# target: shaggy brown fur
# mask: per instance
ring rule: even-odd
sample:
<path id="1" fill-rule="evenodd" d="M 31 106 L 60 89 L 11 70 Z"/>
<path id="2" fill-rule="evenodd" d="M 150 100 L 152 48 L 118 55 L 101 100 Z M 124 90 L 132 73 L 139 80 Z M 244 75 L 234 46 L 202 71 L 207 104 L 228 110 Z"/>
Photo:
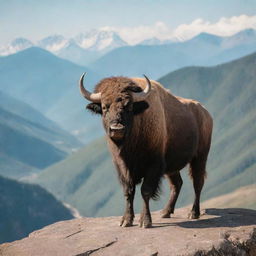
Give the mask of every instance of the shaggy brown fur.
<path id="1" fill-rule="evenodd" d="M 124 124 L 126 129 L 124 137 L 121 141 L 115 141 L 110 136 L 107 136 L 108 145 L 118 172 L 120 181 L 122 183 L 127 203 L 125 213 L 121 221 L 121 225 L 126 226 L 132 225 L 134 216 L 133 205 L 135 186 L 143 180 L 141 191 L 144 202 L 140 223 L 141 226 L 150 227 L 152 223 L 149 207 L 149 198 L 157 198 L 160 180 L 164 174 L 169 181 L 172 192 L 168 203 L 163 211 L 163 217 L 169 217 L 173 212 L 182 184 L 182 180 L 179 171 L 188 164 L 190 165 L 190 174 L 193 181 L 195 192 L 195 201 L 190 216 L 192 218 L 198 218 L 200 214 L 199 202 L 201 190 L 203 186 L 206 172 L 205 168 L 208 154 L 210 147 L 213 122 L 211 116 L 203 106 L 197 101 L 174 96 L 161 85 L 155 81 L 151 81 L 152 87 L 150 95 L 142 102 L 133 102 L 132 92 L 142 91 L 146 85 L 145 79 L 137 78 L 113 77 L 102 80 L 95 88 L 95 92 L 101 92 L 101 104 L 92 103 L 88 105 L 89 110 L 102 114 L 104 127 L 108 135 L 109 135 L 109 125 L 114 122 Z"/>

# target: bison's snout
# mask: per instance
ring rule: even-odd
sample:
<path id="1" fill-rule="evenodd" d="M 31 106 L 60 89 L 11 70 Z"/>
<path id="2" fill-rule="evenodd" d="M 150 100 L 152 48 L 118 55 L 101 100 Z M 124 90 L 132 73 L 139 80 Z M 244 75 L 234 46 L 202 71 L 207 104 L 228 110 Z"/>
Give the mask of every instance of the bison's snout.
<path id="1" fill-rule="evenodd" d="M 123 138 L 125 134 L 125 126 L 119 123 L 113 123 L 115 124 L 111 124 L 109 129 L 110 135 L 111 138 L 115 140 L 119 140 Z"/>

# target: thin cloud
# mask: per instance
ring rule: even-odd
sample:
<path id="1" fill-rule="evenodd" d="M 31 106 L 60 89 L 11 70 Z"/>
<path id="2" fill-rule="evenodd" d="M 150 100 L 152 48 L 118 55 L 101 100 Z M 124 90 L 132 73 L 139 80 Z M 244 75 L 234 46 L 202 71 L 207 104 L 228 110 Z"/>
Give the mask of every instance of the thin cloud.
<path id="1" fill-rule="evenodd" d="M 253 16 L 242 15 L 238 16 L 234 16 L 230 18 L 224 18 L 226 17 L 220 18 L 219 22 L 213 23 L 208 22 L 210 21 L 205 21 L 202 19 L 197 19 L 192 22 L 193 23 L 179 25 L 173 32 L 174 37 L 180 37 L 184 39 L 188 39 L 202 32 L 205 32 L 218 35 L 221 36 L 229 36 L 238 32 L 245 29 L 251 28 L 256 29 L 256 16 Z"/>
<path id="2" fill-rule="evenodd" d="M 100 29 L 109 30 L 117 32 L 125 41 L 132 45 L 136 44 L 146 39 L 155 37 L 161 40 L 178 40 L 183 41 L 191 38 L 200 33 L 204 32 L 214 34 L 221 36 L 229 36 L 238 32 L 245 29 L 251 28 L 256 29 L 256 16 L 241 15 L 239 16 L 234 16 L 229 18 L 223 17 L 219 19 L 216 23 L 212 23 L 206 20 L 199 18 L 195 20 L 189 24 L 182 24 L 173 30 L 163 22 L 159 21 L 151 26 L 124 27 L 104 27 Z"/>
<path id="3" fill-rule="evenodd" d="M 109 30 L 117 32 L 125 41 L 132 45 L 140 42 L 146 39 L 155 37 L 159 39 L 163 39 L 170 38 L 172 33 L 171 29 L 164 23 L 160 21 L 157 22 L 151 26 L 147 26 L 127 27 L 118 27 L 120 28 L 114 27 L 106 27 L 100 28 L 104 30 Z"/>

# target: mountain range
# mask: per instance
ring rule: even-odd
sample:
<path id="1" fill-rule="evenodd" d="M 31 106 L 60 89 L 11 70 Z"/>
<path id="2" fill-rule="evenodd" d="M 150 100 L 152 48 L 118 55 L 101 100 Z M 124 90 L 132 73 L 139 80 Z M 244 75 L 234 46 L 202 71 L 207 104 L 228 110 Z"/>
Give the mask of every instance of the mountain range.
<path id="1" fill-rule="evenodd" d="M 252 29 L 248 29 L 229 37 L 220 37 L 212 34 L 202 33 L 187 41 L 164 44 L 150 45 L 151 44 L 142 45 L 128 46 L 117 48 L 107 53 L 88 66 L 89 68 L 106 76 L 120 75 L 125 76 L 141 76 L 145 74 L 153 79 L 157 79 L 170 72 L 186 66 L 198 65 L 207 66 L 215 65 L 233 60 L 254 52 L 256 49 L 256 32 Z"/>
<path id="2" fill-rule="evenodd" d="M 172 58 L 177 56 L 172 51 L 176 52 L 184 58 L 183 53 L 187 55 L 186 47 L 192 45 L 191 53 L 193 53 L 193 49 L 196 48 L 194 44 L 198 42 L 201 47 L 203 41 L 203 48 L 207 47 L 210 52 L 214 48 L 214 55 L 217 59 L 213 59 L 211 64 L 215 64 L 223 50 L 231 49 L 232 53 L 236 51 L 234 48 L 240 46 L 239 52 L 243 51 L 244 46 L 248 47 L 248 44 L 255 44 L 256 40 L 256 32 L 252 29 L 247 29 L 228 37 L 222 37 L 206 33 L 202 33 L 187 41 L 180 41 L 176 39 L 168 40 L 161 40 L 155 37 L 143 40 L 136 46 L 133 46 L 124 41 L 118 33 L 110 30 L 96 29 L 83 33 L 82 33 L 72 38 L 66 38 L 61 35 L 53 35 L 42 39 L 34 43 L 27 39 L 23 38 L 17 38 L 7 45 L 0 45 L 0 55 L 4 56 L 15 53 L 33 46 L 37 46 L 49 51 L 62 58 L 67 59 L 79 65 L 89 66 L 109 52 L 113 50 L 127 46 L 126 50 L 114 54 L 113 56 L 118 55 L 120 59 L 118 64 L 115 58 L 113 65 L 116 69 L 119 63 L 125 65 L 121 62 L 126 61 L 128 55 L 128 60 L 136 56 L 137 52 L 137 46 L 145 46 L 138 49 L 143 49 L 142 53 L 138 55 L 138 58 L 144 57 L 148 54 L 154 53 L 154 55 L 150 60 L 157 60 L 156 55 L 160 55 L 165 61 L 164 55 L 160 49 L 154 49 L 155 46 L 167 45 L 170 47 L 163 47 L 163 51 L 167 54 L 166 58 L 172 61 Z M 252 46 L 248 49 L 244 49 L 242 54 L 236 53 L 232 58 L 234 59 L 246 54 L 250 53 Z M 169 71 L 170 71 L 169 66 L 160 74 L 157 73 L 157 77 L 153 74 L 149 73 L 155 79 L 163 75 Z M 206 52 L 207 54 L 205 58 L 200 58 L 205 61 L 205 66 L 210 53 L 206 51 L 201 53 L 203 56 Z M 113 71 L 119 72 L 122 71 L 126 75 L 124 67 Z M 131 75 L 141 75 L 141 73 L 131 73 Z M 188 64 L 194 64 L 190 61 L 191 55 L 188 60 Z M 173 69 L 181 67 L 178 63 Z M 144 49 L 146 45 L 151 47 Z M 134 58 L 135 62 L 139 60 Z M 141 55 L 145 51 L 145 55 Z M 133 55 L 129 58 L 129 54 Z M 141 65 L 146 63 L 138 63 Z M 219 48 L 219 51 L 215 48 Z M 226 60 L 232 60 L 230 58 Z M 161 65 L 165 65 L 165 62 Z M 112 55 L 109 58 L 111 59 Z"/>
<path id="3" fill-rule="evenodd" d="M 10 43 L 9 44 L 0 46 L 0 56 L 6 56 L 26 49 L 33 46 L 39 47 L 46 50 L 51 52 L 58 56 L 72 61 L 81 65 L 86 65 L 91 62 L 92 62 L 107 52 L 115 48 L 116 48 L 128 45 L 117 33 L 113 31 L 109 31 L 101 30 L 94 29 L 85 33 L 81 33 L 73 38 L 68 39 L 61 35 L 55 35 L 49 36 L 40 40 L 35 43 L 27 39 L 23 38 L 17 38 Z"/>
<path id="4" fill-rule="evenodd" d="M 202 102 L 214 117 L 214 132 L 208 164 L 208 175 L 202 196 L 204 200 L 234 191 L 238 187 L 256 183 L 255 169 L 256 165 L 256 137 L 255 130 L 256 118 L 255 111 L 256 107 L 255 102 L 256 92 L 255 88 L 256 78 L 255 66 L 256 62 L 256 53 L 225 64 L 209 67 L 188 67 L 170 73 L 158 80 L 174 94 L 184 97 L 193 98 Z M 67 202 L 78 209 L 83 216 L 105 216 L 122 214 L 124 204 L 121 187 L 118 183 L 113 165 L 103 138 L 92 143 L 64 160 L 49 167 L 39 174 L 33 181 L 48 189 L 58 198 Z M 193 199 L 192 186 L 186 171 L 182 171 L 184 183 L 178 202 L 178 206 L 190 204 Z M 163 194 L 160 201 L 151 203 L 152 209 L 160 209 L 166 201 L 169 193 L 167 186 L 164 181 Z M 135 205 L 136 212 L 140 209 L 139 205 L 141 201 L 136 200 Z"/>

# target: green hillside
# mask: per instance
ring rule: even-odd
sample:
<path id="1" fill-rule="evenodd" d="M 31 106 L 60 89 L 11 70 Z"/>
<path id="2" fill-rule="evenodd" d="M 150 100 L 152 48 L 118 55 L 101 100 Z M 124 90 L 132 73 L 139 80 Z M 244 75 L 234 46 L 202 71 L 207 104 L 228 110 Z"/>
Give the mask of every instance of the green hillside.
<path id="1" fill-rule="evenodd" d="M 208 175 L 202 196 L 203 200 L 230 192 L 242 186 L 256 183 L 256 175 L 255 171 L 256 163 L 256 115 L 255 111 L 256 107 L 255 99 L 256 95 L 256 53 L 226 64 L 210 67 L 191 67 L 172 72 L 159 80 L 163 85 L 171 90 L 176 95 L 200 100 L 212 114 L 214 119 L 214 130 L 213 141 L 208 163 Z M 58 197 L 76 207 L 84 216 L 101 216 L 122 214 L 124 204 L 121 187 L 118 183 L 114 168 L 108 155 L 105 143 L 102 139 L 89 145 L 77 153 L 43 171 L 35 180 Z M 178 202 L 178 206 L 190 204 L 193 198 L 192 186 L 186 171 L 182 171 L 184 183 Z M 166 184 L 164 184 L 161 200 L 155 203 L 151 203 L 153 209 L 160 209 L 167 199 L 168 191 Z M 136 200 L 136 211 L 140 209 L 141 200 Z"/>
<path id="2" fill-rule="evenodd" d="M 0 176 L 0 243 L 7 242 L 23 238 L 33 231 L 58 221 L 72 219 L 73 217 L 69 209 L 68 209 L 60 202 L 55 199 L 52 194 L 51 194 L 39 186 L 17 182 Z"/>
<path id="3" fill-rule="evenodd" d="M 226 194 L 207 200 L 202 203 L 202 208 L 242 208 L 255 209 L 256 211 L 256 196 L 255 198 L 256 192 L 256 184 L 252 184 L 254 185 L 250 185 L 242 187 L 230 193 Z"/>

